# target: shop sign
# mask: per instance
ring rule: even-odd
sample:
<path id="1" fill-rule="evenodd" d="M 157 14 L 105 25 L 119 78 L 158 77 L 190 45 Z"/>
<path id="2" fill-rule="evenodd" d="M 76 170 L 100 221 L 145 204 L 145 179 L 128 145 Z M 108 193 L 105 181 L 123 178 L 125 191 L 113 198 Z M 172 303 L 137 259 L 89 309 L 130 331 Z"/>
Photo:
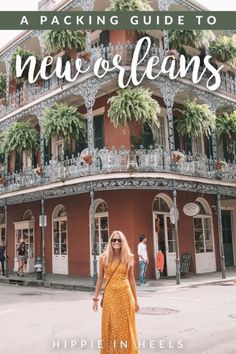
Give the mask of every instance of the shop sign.
<path id="1" fill-rule="evenodd" d="M 200 210 L 199 205 L 195 203 L 188 203 L 183 207 L 183 211 L 185 215 L 190 216 L 194 216 L 198 214 Z"/>
<path id="2" fill-rule="evenodd" d="M 179 218 L 179 212 L 177 207 L 175 206 L 173 206 L 170 211 L 170 219 L 172 224 L 176 224 L 178 222 Z"/>

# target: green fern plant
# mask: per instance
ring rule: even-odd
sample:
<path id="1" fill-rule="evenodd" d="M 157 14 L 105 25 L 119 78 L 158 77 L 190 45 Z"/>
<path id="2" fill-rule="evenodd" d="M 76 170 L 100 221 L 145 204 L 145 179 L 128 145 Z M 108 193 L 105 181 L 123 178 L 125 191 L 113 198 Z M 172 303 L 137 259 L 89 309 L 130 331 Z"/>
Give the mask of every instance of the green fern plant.
<path id="1" fill-rule="evenodd" d="M 6 133 L 3 140 L 3 151 L 8 153 L 15 150 L 16 151 L 20 153 L 23 151 L 30 152 L 34 150 L 38 150 L 39 146 L 39 132 L 28 122 L 17 122 L 13 125 L 12 125 Z"/>
<path id="2" fill-rule="evenodd" d="M 6 94 L 6 74 L 4 73 L 0 73 L 0 99 L 3 98 L 5 98 Z"/>
<path id="3" fill-rule="evenodd" d="M 208 46 L 211 41 L 215 40 L 215 36 L 213 32 L 209 30 L 170 30 L 169 33 L 169 37 L 170 47 L 179 50 L 185 45 L 189 45 L 198 49 L 204 46 Z"/>
<path id="4" fill-rule="evenodd" d="M 205 134 L 208 138 L 211 134 L 211 130 L 215 123 L 215 117 L 206 104 L 199 104 L 194 101 L 187 100 L 184 104 L 182 110 L 178 110 L 183 114 L 182 118 L 177 119 L 176 124 L 177 129 L 178 133 L 184 136 L 189 137 L 193 136 L 197 137 Z"/>
<path id="5" fill-rule="evenodd" d="M 235 111 L 231 113 L 225 113 L 222 115 L 216 117 L 216 124 L 217 138 L 219 142 L 220 140 L 225 138 L 227 151 L 230 153 L 236 151 L 236 111 Z"/>
<path id="6" fill-rule="evenodd" d="M 108 112 L 108 116 L 115 127 L 121 126 L 125 126 L 132 122 L 147 123 L 150 127 L 159 126 L 159 122 L 157 114 L 160 112 L 160 107 L 157 101 L 152 98 L 152 94 L 149 90 L 142 87 L 135 87 L 133 88 L 129 87 L 127 88 L 118 90 L 116 96 L 111 97 L 108 101 L 110 105 Z"/>
<path id="7" fill-rule="evenodd" d="M 147 0 L 110 0 L 110 6 L 105 10 L 108 11 L 153 11 L 153 9 L 149 3 L 149 1 Z"/>
<path id="8" fill-rule="evenodd" d="M 212 42 L 209 48 L 209 52 L 212 57 L 218 61 L 222 63 L 228 63 L 235 67 L 236 63 L 236 36 L 229 37 L 227 36 L 223 36 L 216 39 L 216 40 Z"/>
<path id="9" fill-rule="evenodd" d="M 19 47 L 18 46 L 10 59 L 10 69 L 13 76 L 16 76 L 16 57 L 17 55 L 21 56 L 22 62 L 22 67 L 26 61 L 30 56 L 34 55 L 34 53 Z M 18 80 L 19 82 L 28 80 L 28 65 L 24 70 L 22 74 L 21 78 L 17 78 L 17 82 Z M 39 64 L 39 60 L 36 56 L 36 66 L 40 65 Z"/>
<path id="10" fill-rule="evenodd" d="M 85 50 L 85 44 L 86 42 L 84 33 L 78 30 L 57 30 L 59 31 L 54 30 L 50 30 L 46 32 L 45 37 L 45 42 L 48 52 L 51 52 L 56 51 L 62 49 L 66 50 L 74 48 L 76 49 L 76 51 L 80 52 Z"/>
<path id="11" fill-rule="evenodd" d="M 84 141 L 86 134 L 86 121 L 83 115 L 77 111 L 77 108 L 69 105 L 65 103 L 57 103 L 54 107 L 46 108 L 43 113 L 43 125 L 45 133 L 46 142 L 48 143 L 49 139 L 53 138 L 57 136 L 61 136 L 65 141 L 66 143 L 71 144 L 73 139 L 81 139 L 81 141 Z"/>

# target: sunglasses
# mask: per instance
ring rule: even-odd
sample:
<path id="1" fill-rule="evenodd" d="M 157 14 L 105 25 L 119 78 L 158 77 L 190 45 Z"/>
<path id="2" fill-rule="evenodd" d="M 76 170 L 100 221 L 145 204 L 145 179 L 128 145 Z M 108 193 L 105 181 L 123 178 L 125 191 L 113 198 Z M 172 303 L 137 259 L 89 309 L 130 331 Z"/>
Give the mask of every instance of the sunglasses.
<path id="1" fill-rule="evenodd" d="M 119 238 L 119 239 L 114 238 L 110 241 L 113 243 L 117 242 L 116 241 L 120 243 L 123 241 Z"/>

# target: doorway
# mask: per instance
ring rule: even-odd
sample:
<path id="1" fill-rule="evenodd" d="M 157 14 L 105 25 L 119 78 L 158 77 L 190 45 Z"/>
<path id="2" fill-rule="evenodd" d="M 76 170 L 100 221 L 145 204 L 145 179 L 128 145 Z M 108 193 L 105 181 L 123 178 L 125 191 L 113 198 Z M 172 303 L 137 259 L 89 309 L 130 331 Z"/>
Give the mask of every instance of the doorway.
<path id="1" fill-rule="evenodd" d="M 164 195 L 160 195 L 155 198 L 153 206 L 153 217 L 154 229 L 154 233 L 155 265 L 156 263 L 157 251 L 160 250 L 164 253 L 164 265 L 163 276 L 174 276 L 176 273 L 176 247 L 174 227 L 170 220 L 170 210 L 173 204 L 172 199 Z"/>
<path id="2" fill-rule="evenodd" d="M 223 245 L 224 249 L 225 263 L 226 267 L 229 267 L 234 266 L 234 254 L 233 250 L 232 233 L 231 213 L 231 211 L 229 210 L 223 210 L 221 211 L 222 221 L 222 227 Z"/>
<path id="3" fill-rule="evenodd" d="M 67 223 L 67 212 L 64 206 L 60 205 L 55 208 L 53 212 L 52 224 L 52 248 L 53 246 L 52 253 L 52 272 L 56 274 L 68 274 L 68 246 Z"/>

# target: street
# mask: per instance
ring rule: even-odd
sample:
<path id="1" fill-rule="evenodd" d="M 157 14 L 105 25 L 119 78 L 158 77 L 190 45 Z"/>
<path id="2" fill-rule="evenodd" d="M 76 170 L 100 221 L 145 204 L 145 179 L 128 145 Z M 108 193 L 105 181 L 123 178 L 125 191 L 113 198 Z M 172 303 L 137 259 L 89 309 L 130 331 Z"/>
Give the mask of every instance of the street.
<path id="1" fill-rule="evenodd" d="M 144 354 L 161 353 L 177 353 L 192 354 L 200 353 L 223 354 L 236 352 L 236 298 L 235 293 L 236 285 L 233 281 L 206 285 L 197 285 L 192 287 L 159 289 L 155 292 L 139 289 L 138 294 L 140 306 L 140 311 L 137 317 L 137 324 L 140 352 Z M 15 285 L 0 285 L 0 318 L 1 322 L 0 341 L 1 354 L 42 354 L 99 353 L 100 325 L 101 311 L 94 313 L 91 309 L 91 293 L 31 287 L 23 287 Z"/>

